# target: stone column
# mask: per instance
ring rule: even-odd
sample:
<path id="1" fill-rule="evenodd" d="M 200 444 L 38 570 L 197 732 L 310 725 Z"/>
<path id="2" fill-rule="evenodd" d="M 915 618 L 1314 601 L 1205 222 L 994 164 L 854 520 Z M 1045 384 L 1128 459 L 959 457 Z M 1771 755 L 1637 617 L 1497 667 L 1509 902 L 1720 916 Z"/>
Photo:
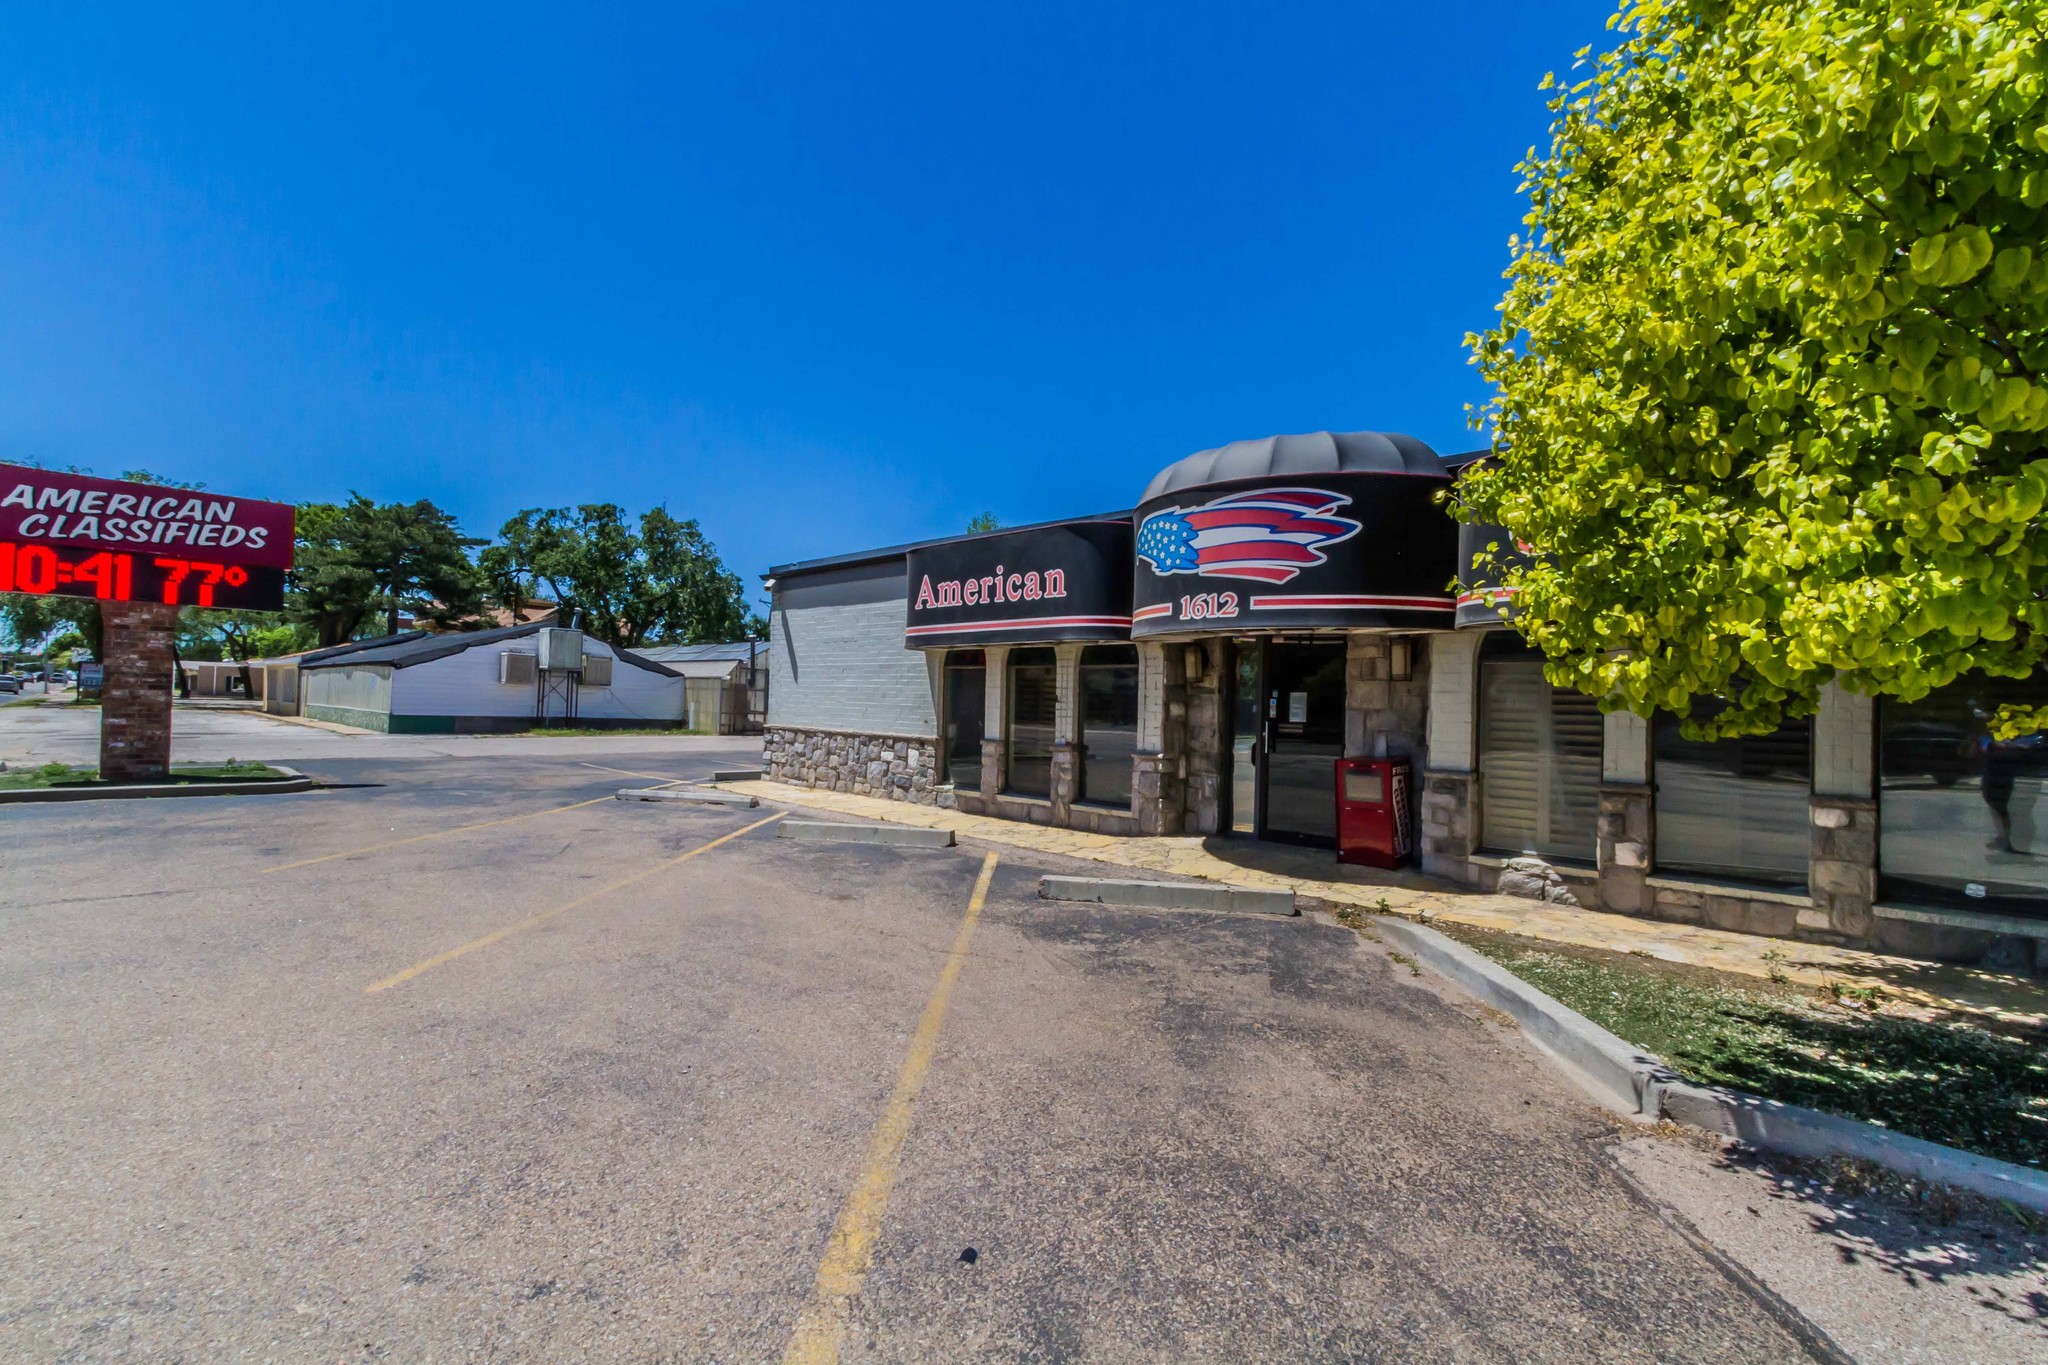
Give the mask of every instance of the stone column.
<path id="1" fill-rule="evenodd" d="M 1837 682 L 1823 687 L 1814 723 L 1814 787 L 1810 802 L 1811 843 L 1809 881 L 1812 908 L 1799 910 L 1796 922 L 1802 937 L 1866 941 L 1872 932 L 1877 885 L 1877 805 L 1875 799 L 1875 710 L 1872 698 L 1845 691 Z"/>
<path id="2" fill-rule="evenodd" d="M 1596 845 L 1598 895 L 1604 908 L 1613 913 L 1642 914 L 1651 909 L 1647 877 L 1652 866 L 1652 795 L 1650 783 L 1650 728 L 1647 720 L 1626 711 L 1608 713 L 1604 719 L 1603 766 Z"/>
<path id="3" fill-rule="evenodd" d="M 1008 647 L 994 646 L 985 650 L 984 738 L 981 747 L 981 796 L 992 799 L 1007 787 L 1005 731 L 1007 698 L 1006 662 Z"/>
<path id="4" fill-rule="evenodd" d="M 1183 667 L 1189 670 L 1185 687 L 1183 834 L 1209 835 L 1219 833 L 1221 790 L 1228 776 L 1230 718 L 1222 710 L 1230 656 L 1228 641 L 1217 639 L 1177 646 L 1183 649 Z"/>
<path id="5" fill-rule="evenodd" d="M 101 603 L 104 684 L 101 695 L 100 772 L 104 780 L 120 782 L 161 778 L 169 771 L 172 721 L 172 644 L 178 607 L 151 602 Z"/>
<path id="6" fill-rule="evenodd" d="M 1139 833 L 1147 835 L 1178 833 L 1181 826 L 1180 734 L 1184 729 L 1185 701 L 1178 645 L 1168 647 L 1157 642 L 1140 642 L 1136 645 L 1139 662 L 1139 721 L 1133 765 L 1133 811 Z"/>
<path id="7" fill-rule="evenodd" d="M 1477 845 L 1474 792 L 1478 784 L 1477 774 L 1467 772 L 1431 771 L 1424 776 L 1421 806 L 1421 865 L 1425 872 L 1467 882 L 1472 877 L 1470 858 Z"/>

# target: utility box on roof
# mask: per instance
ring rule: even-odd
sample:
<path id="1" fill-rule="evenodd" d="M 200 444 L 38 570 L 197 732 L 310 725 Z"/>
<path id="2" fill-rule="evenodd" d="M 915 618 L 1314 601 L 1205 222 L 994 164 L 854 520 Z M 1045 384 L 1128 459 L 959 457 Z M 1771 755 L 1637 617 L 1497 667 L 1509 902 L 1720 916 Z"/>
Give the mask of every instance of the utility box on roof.
<path id="1" fill-rule="evenodd" d="M 578 671 L 584 666 L 584 639 L 582 631 L 557 627 L 546 627 L 539 630 L 537 639 L 538 667 L 545 671 Z"/>

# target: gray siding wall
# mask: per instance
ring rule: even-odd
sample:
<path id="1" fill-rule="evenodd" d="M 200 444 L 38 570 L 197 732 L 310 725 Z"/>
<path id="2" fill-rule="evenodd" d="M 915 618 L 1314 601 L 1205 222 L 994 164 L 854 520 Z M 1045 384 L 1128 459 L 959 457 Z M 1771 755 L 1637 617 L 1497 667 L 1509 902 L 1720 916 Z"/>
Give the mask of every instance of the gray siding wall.
<path id="1" fill-rule="evenodd" d="M 906 648 L 907 574 L 903 559 L 806 575 L 777 582 L 770 619 L 768 725 L 931 738 L 937 731 L 931 680 L 924 655 Z"/>

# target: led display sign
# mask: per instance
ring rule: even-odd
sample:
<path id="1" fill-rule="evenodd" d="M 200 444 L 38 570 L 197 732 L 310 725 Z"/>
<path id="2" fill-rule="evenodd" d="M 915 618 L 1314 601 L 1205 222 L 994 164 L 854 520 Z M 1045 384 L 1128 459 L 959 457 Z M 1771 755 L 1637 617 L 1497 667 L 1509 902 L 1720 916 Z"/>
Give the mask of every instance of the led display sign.
<path id="1" fill-rule="evenodd" d="M 89 598 L 105 601 L 139 601 L 191 606 L 267 610 L 282 610 L 284 570 L 154 555 L 140 555 L 0 541 L 0 591 Z"/>

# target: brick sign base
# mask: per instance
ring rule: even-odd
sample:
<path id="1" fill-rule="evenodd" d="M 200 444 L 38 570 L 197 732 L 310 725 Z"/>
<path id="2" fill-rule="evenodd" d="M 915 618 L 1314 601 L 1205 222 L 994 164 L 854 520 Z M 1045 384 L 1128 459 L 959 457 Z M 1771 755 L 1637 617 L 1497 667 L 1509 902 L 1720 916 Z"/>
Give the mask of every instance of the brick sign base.
<path id="1" fill-rule="evenodd" d="M 169 773 L 173 690 L 173 639 L 178 607 L 159 603 L 101 603 L 104 680 L 101 693 L 101 732 L 100 775 L 104 781 L 123 782 L 160 778 Z"/>

